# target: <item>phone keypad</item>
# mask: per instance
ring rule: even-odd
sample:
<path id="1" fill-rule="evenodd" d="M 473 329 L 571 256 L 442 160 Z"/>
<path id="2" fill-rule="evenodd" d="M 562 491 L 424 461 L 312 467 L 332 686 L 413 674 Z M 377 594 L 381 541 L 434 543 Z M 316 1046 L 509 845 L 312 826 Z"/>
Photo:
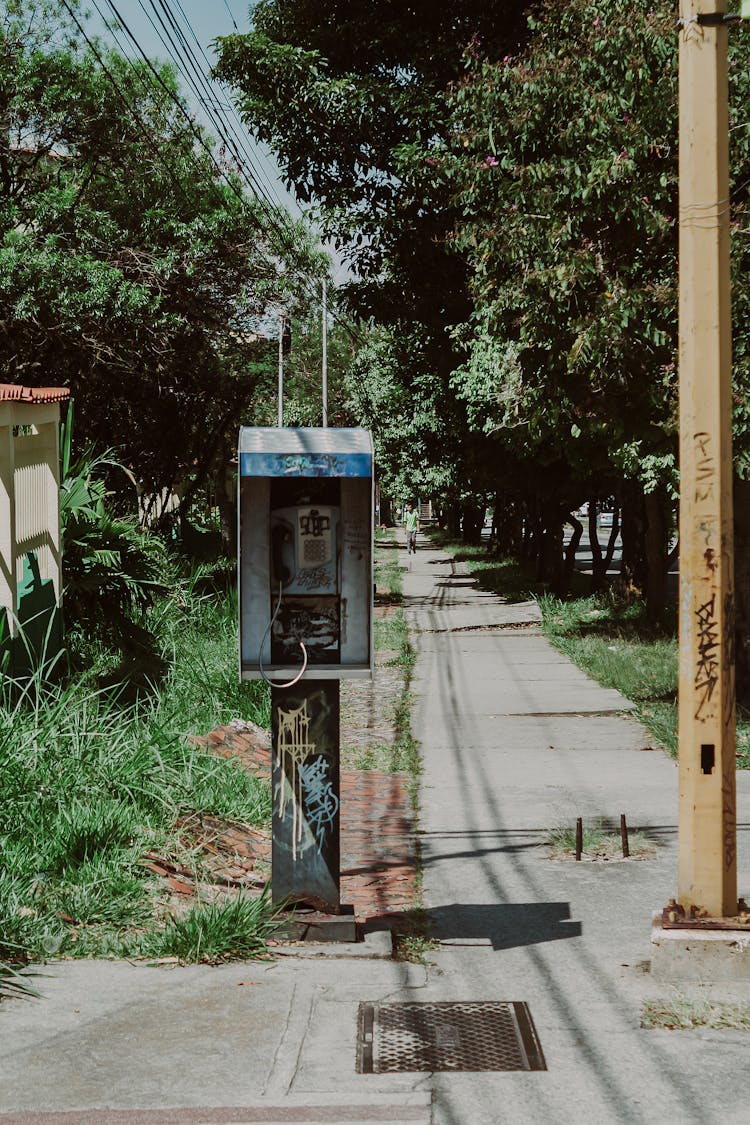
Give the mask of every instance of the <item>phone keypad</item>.
<path id="1" fill-rule="evenodd" d="M 305 564 L 322 563 L 327 560 L 326 540 L 324 536 L 319 538 L 305 538 L 303 541 L 303 555 Z"/>

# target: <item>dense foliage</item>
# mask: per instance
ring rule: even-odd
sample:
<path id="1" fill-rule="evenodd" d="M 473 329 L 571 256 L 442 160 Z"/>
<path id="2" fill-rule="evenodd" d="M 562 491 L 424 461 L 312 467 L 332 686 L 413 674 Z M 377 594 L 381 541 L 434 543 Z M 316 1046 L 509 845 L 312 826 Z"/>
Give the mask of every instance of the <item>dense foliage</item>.
<path id="1" fill-rule="evenodd" d="M 459 334 L 470 356 L 454 379 L 474 425 L 515 445 L 519 457 L 566 462 L 579 485 L 597 474 L 641 476 L 650 483 L 656 458 L 671 468 L 675 430 L 676 254 L 677 221 L 674 96 L 675 46 L 673 19 L 647 4 L 549 3 L 539 16 L 533 41 L 524 53 L 497 66 L 467 52 L 468 78 L 456 90 L 453 104 L 456 130 L 449 170 L 465 210 L 454 241 L 472 265 L 473 316 Z"/>
<path id="2" fill-rule="evenodd" d="M 625 556 L 631 551 L 637 583 L 662 590 L 670 510 L 676 494 L 677 396 L 677 42 L 672 4 L 547 0 L 528 21 L 534 34 L 523 51 L 498 63 L 485 57 L 479 43 L 466 50 L 466 76 L 454 89 L 452 143 L 427 157 L 458 191 L 463 215 L 453 234 L 454 245 L 471 266 L 472 315 L 455 331 L 468 356 L 453 378 L 457 393 L 466 401 L 472 425 L 491 437 L 490 445 L 533 471 L 529 481 L 558 505 L 557 520 L 585 499 L 611 493 L 625 506 Z M 750 259 L 743 225 L 750 160 L 745 114 L 748 86 L 745 46 L 738 38 L 731 49 L 733 247 L 737 464 L 741 471 L 747 467 L 747 286 Z"/>
<path id="3" fill-rule="evenodd" d="M 346 288 L 350 307 L 365 318 L 373 317 L 381 329 L 374 344 L 375 368 L 370 363 L 371 347 L 357 367 L 353 392 L 354 410 L 376 430 L 380 471 L 391 489 L 456 494 L 471 487 L 465 410 L 449 386 L 450 374 L 461 357 L 445 329 L 470 314 L 463 263 L 449 248 L 446 238 L 457 217 L 456 205 L 440 176 L 415 179 L 408 170 L 409 154 L 447 136 L 450 126 L 448 88 L 462 73 L 462 50 L 473 35 L 481 36 L 490 57 L 501 57 L 524 31 L 519 0 L 460 0 L 448 6 L 419 1 L 404 7 L 385 0 L 333 4 L 319 0 L 262 0 L 253 10 L 254 32 L 220 39 L 218 72 L 235 86 L 241 111 L 255 135 L 272 147 L 297 195 L 316 206 L 322 227 L 336 241 L 353 268 L 355 278 Z M 378 381 L 383 362 L 397 373 L 399 446 L 381 435 L 381 426 L 391 427 L 391 416 L 376 406 L 382 395 Z"/>
<path id="4" fill-rule="evenodd" d="M 279 216 L 271 229 L 255 199 L 243 194 L 239 177 L 221 160 L 198 125 L 181 114 L 176 80 L 169 68 L 130 61 L 101 46 L 82 48 L 80 37 L 62 18 L 58 4 L 36 5 L 9 0 L 0 12 L 0 114 L 5 138 L 0 147 L 0 354 L 5 381 L 69 385 L 77 401 L 77 431 L 82 443 L 115 450 L 150 493 L 167 489 L 190 474 L 193 487 L 224 466 L 235 439 L 237 422 L 254 399 L 267 397 L 274 372 L 256 338 L 266 312 L 280 299 L 293 303 L 303 290 L 299 275 L 323 271 L 324 261 L 307 230 Z"/>
<path id="5" fill-rule="evenodd" d="M 264 0 L 255 11 L 254 33 L 221 41 L 219 70 L 238 87 L 241 106 L 252 128 L 275 149 L 300 195 L 316 201 L 332 234 L 352 241 L 351 257 L 360 272 L 352 297 L 360 311 L 374 315 L 383 327 L 360 356 L 351 393 L 357 410 L 376 429 L 382 466 L 401 495 L 415 485 L 445 500 L 496 499 L 496 508 L 518 515 L 507 527 L 532 529 L 541 568 L 560 585 L 561 523 L 582 501 L 613 497 L 622 509 L 627 577 L 659 600 L 676 495 L 677 43 L 673 5 L 617 0 L 547 0 L 523 16 L 524 5 L 458 3 L 448 10 L 397 9 L 385 2 L 351 10 L 307 0 Z M 743 41 L 738 35 L 731 46 L 733 244 L 737 463 L 742 472 L 748 464 L 746 278 L 750 271 L 743 228 L 750 155 L 744 112 L 748 82 Z M 356 18 L 359 34 L 346 34 Z"/>
<path id="6" fill-rule="evenodd" d="M 192 841 L 185 841 L 185 820 L 205 814 L 247 824 L 264 825 L 270 816 L 270 790 L 256 775 L 194 746 L 191 738 L 231 719 L 243 718 L 266 725 L 270 718 L 267 686 L 239 682 L 236 671 L 236 597 L 200 595 L 193 579 L 172 579 L 169 596 L 150 610 L 147 623 L 169 669 L 161 691 L 131 707 L 96 685 L 96 647 L 91 643 L 89 672 L 66 685 L 35 682 L 20 699 L 0 683 L 0 771 L 4 781 L 0 809 L 0 988 L 3 992 L 3 963 L 52 955 L 201 957 L 190 949 L 184 929 L 176 922 L 166 886 L 149 872 L 143 853 L 156 853 L 189 866 L 198 882 L 211 879 Z M 217 922 L 190 915 L 192 932 L 206 942 Z M 272 910 L 265 898 L 249 913 L 263 927 Z M 249 926 L 236 950 L 245 952 L 256 931 Z"/>

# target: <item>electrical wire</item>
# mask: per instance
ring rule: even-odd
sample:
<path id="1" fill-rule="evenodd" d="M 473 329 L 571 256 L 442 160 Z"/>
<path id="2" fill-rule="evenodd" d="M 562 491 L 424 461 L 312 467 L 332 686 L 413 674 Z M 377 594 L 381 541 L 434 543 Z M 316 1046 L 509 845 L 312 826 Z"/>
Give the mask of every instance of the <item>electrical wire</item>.
<path id="1" fill-rule="evenodd" d="M 175 0 L 178 9 L 191 36 L 202 56 L 207 67 L 210 84 L 226 94 L 226 98 L 218 103 L 228 109 L 236 123 L 234 133 L 241 141 L 243 150 L 247 155 L 254 169 L 262 175 L 272 194 L 276 191 L 261 161 L 256 163 L 251 151 L 245 142 L 246 128 L 229 96 L 228 91 L 211 76 L 212 65 L 187 16 L 180 0 Z M 239 30 L 237 26 L 232 16 L 235 29 Z"/>
<path id="2" fill-rule="evenodd" d="M 232 153 L 248 185 L 265 200 L 275 214 L 268 214 L 269 220 L 276 228 L 287 252 L 293 254 L 295 248 L 287 240 L 286 232 L 278 229 L 279 205 L 268 197 L 261 187 L 255 175 L 247 175 L 244 170 L 242 158 L 232 140 L 227 136 L 226 129 L 233 131 L 233 137 L 237 139 L 237 131 L 227 121 L 221 110 L 210 109 L 206 101 L 206 95 L 213 102 L 211 91 L 213 80 L 205 76 L 175 18 L 164 0 L 148 0 L 163 31 L 162 36 L 144 5 L 144 0 L 138 0 L 140 6 L 173 62 L 182 73 L 226 146 Z M 332 320 L 356 343 L 362 344 L 362 337 L 355 327 L 332 308 L 330 314 Z M 175 0 L 185 24 L 202 55 L 210 72 L 210 63 L 179 0 Z M 204 93 L 200 92 L 184 70 L 186 54 L 189 58 L 191 71 L 197 75 Z M 182 50 L 178 47 L 157 10 L 157 3 L 182 43 Z M 317 288 L 313 291 L 314 282 L 310 279 L 310 283 L 305 286 L 308 296 L 314 300 L 318 299 Z M 119 20 L 123 22 L 112 0 L 105 0 Z M 254 169 L 258 168 L 243 141 L 242 146 Z M 239 126 L 244 127 L 233 105 L 231 110 Z M 221 114 L 226 130 L 216 119 L 216 112 Z M 130 36 L 135 43 L 135 38 L 130 32 Z"/>
<path id="3" fill-rule="evenodd" d="M 297 639 L 303 653 L 303 664 L 299 673 L 291 681 L 280 683 L 269 679 L 265 674 L 262 661 L 262 652 L 267 638 L 270 634 L 282 603 L 283 589 L 283 582 L 279 583 L 279 594 L 276 606 L 262 639 L 258 655 L 258 669 L 263 680 L 273 687 L 281 689 L 290 688 L 300 681 L 307 668 L 308 662 L 308 656 L 306 647 L 302 641 Z"/>
<path id="4" fill-rule="evenodd" d="M 173 168 L 164 161 L 163 155 L 156 144 L 152 141 L 144 122 L 129 100 L 97 49 L 93 41 L 89 38 L 75 13 L 66 0 L 60 1 L 72 19 L 84 40 L 99 64 L 104 74 L 133 118 L 135 122 L 140 128 L 143 138 L 157 157 L 160 164 L 168 174 L 177 192 L 182 194 L 185 200 L 189 202 L 187 194 L 175 175 Z"/>
<path id="5" fill-rule="evenodd" d="M 220 178 L 226 182 L 232 192 L 244 206 L 248 206 L 248 201 L 236 183 L 218 163 L 210 147 L 195 125 L 193 118 L 177 94 L 165 83 L 112 0 L 105 0 L 108 6 L 157 83 L 185 120 L 192 135 L 205 152 Z M 150 139 L 148 129 L 143 120 L 133 107 L 67 0 L 60 0 L 111 84 L 135 121 L 140 127 L 144 137 L 171 179 L 174 186 L 188 202 L 187 194 L 174 175 L 174 171 L 164 160 L 158 148 Z M 284 250 L 291 259 L 291 264 L 299 266 L 296 247 L 288 241 L 287 235 L 273 219 L 271 226 L 282 247 L 281 253 L 277 246 L 272 248 L 284 258 Z M 362 337 L 350 322 L 340 316 L 333 307 L 328 309 L 331 319 L 349 335 L 355 343 L 362 343 Z M 318 300 L 317 286 L 311 277 L 299 268 L 298 279 L 310 298 Z M 104 25 L 122 49 L 120 42 L 96 0 L 91 0 Z M 270 240 L 270 232 L 249 206 L 248 211 L 257 229 Z M 145 86 L 145 78 L 127 53 L 123 50 L 123 55 Z M 218 194 L 218 185 L 210 178 L 209 183 L 213 185 Z"/>
<path id="6" fill-rule="evenodd" d="M 221 166 L 218 162 L 210 146 L 197 127 L 192 116 L 180 98 L 164 81 L 124 20 L 112 0 L 106 0 L 108 6 L 139 53 L 155 80 L 162 90 L 175 105 L 186 122 L 190 131 L 195 139 L 205 152 L 219 175 L 228 185 L 230 189 L 244 205 L 248 204 L 246 198 L 235 182 Z M 91 1 L 102 19 L 103 15 L 96 0 Z M 268 237 L 269 231 L 265 229 L 256 216 L 256 223 Z M 67 8 L 67 0 L 63 0 Z M 290 248 L 285 244 L 285 250 Z"/>
<path id="7" fill-rule="evenodd" d="M 279 212 L 279 205 L 267 195 L 258 178 L 258 170 L 246 147 L 242 156 L 239 151 L 236 135 L 230 138 L 227 132 L 231 130 L 222 111 L 211 104 L 214 100 L 211 81 L 203 72 L 169 7 L 161 0 L 148 0 L 161 30 L 157 27 L 146 8 L 143 0 L 138 0 L 140 6 L 161 42 L 204 110 L 227 150 L 232 153 L 240 173 L 255 194 L 264 199 L 272 211 Z M 113 3 L 107 0 L 111 9 L 116 10 Z M 252 165 L 252 172 L 246 167 L 246 163 Z"/>
<path id="8" fill-rule="evenodd" d="M 228 0 L 224 0 L 224 4 L 229 14 L 232 21 L 233 27 L 234 25 L 235 30 L 239 32 L 239 29 L 234 16 L 229 5 Z"/>
<path id="9" fill-rule="evenodd" d="M 219 175 L 227 184 L 243 205 L 247 207 L 247 200 L 236 184 L 219 165 L 210 147 L 195 125 L 193 118 L 179 97 L 165 83 L 123 18 L 112 0 L 106 1 L 114 16 L 138 51 L 157 83 L 178 108 L 194 137 L 205 151 Z M 286 255 L 291 264 L 298 267 L 298 278 L 309 292 L 309 284 L 297 258 L 297 249 L 289 240 L 277 221 L 271 221 L 270 229 L 262 223 L 249 207 L 248 212 L 257 227 L 265 237 L 270 239 L 272 230 L 279 239 L 281 246 L 272 247 L 282 258 Z M 91 1 L 105 24 L 112 34 L 112 29 L 105 18 L 96 0 Z M 82 31 L 80 25 L 76 20 L 78 28 Z"/>

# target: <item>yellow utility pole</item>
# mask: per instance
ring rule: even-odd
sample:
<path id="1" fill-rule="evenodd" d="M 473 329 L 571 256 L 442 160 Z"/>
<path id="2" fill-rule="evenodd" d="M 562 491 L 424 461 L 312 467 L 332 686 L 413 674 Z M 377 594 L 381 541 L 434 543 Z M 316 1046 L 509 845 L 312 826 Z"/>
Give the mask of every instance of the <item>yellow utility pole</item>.
<path id="1" fill-rule="evenodd" d="M 731 425 L 731 348 L 729 224 L 727 54 L 726 0 L 681 0 L 679 30 L 679 380 L 680 418 L 679 767 L 679 833 L 678 902 L 686 909 L 704 909 L 711 917 L 729 917 L 737 914 L 733 545 Z"/>

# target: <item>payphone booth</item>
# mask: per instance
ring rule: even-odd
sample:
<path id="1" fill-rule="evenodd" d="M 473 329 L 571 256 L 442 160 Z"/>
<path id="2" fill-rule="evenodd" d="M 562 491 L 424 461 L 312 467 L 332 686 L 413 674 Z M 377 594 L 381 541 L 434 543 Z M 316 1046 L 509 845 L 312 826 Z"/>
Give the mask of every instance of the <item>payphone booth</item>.
<path id="1" fill-rule="evenodd" d="M 273 899 L 303 901 L 332 915 L 339 912 L 339 679 L 373 675 L 373 449 L 371 435 L 363 429 L 242 427 L 240 431 L 238 455 L 240 674 L 243 679 L 266 679 L 272 691 Z"/>

